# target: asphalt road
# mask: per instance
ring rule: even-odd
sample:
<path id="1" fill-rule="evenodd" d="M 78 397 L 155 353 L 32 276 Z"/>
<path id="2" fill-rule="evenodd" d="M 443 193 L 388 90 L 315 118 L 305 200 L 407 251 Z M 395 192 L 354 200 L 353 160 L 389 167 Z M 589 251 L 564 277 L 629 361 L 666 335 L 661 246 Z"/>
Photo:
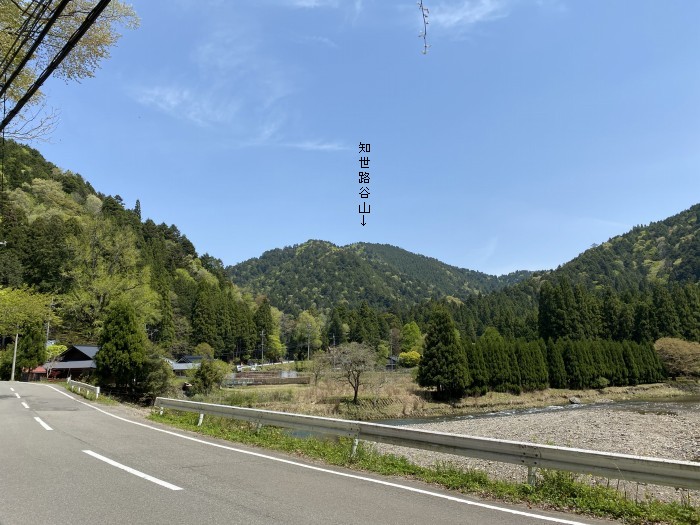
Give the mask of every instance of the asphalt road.
<path id="1" fill-rule="evenodd" d="M 476 524 L 481 525 L 598 524 L 602 521 L 471 499 L 428 485 L 328 467 L 282 455 L 124 418 L 108 407 L 92 404 L 59 388 L 34 383 L 0 382 L 0 525 L 39 524 L 178 524 L 182 523 L 311 524 Z"/>

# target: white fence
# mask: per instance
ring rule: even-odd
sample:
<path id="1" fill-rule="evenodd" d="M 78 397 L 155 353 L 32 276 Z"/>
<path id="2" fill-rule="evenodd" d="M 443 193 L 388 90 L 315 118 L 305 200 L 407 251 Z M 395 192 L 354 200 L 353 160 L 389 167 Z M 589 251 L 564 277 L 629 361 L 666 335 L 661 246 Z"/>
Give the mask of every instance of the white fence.
<path id="1" fill-rule="evenodd" d="M 75 391 L 77 389 L 77 393 L 81 393 L 81 390 L 94 393 L 96 400 L 99 396 L 100 390 L 100 386 L 95 386 L 88 384 L 75 381 L 69 378 L 67 381 L 68 386 L 70 387 L 71 391 Z"/>
<path id="2" fill-rule="evenodd" d="M 444 433 L 362 422 L 204 403 L 157 397 L 154 404 L 157 408 L 200 413 L 200 423 L 204 415 L 208 415 L 243 420 L 257 424 L 297 429 L 309 432 L 349 437 L 368 441 L 386 443 L 520 465 L 528 468 L 528 480 L 532 482 L 533 468 L 546 468 L 588 474 L 610 478 L 689 489 L 700 489 L 700 463 L 595 451 Z"/>

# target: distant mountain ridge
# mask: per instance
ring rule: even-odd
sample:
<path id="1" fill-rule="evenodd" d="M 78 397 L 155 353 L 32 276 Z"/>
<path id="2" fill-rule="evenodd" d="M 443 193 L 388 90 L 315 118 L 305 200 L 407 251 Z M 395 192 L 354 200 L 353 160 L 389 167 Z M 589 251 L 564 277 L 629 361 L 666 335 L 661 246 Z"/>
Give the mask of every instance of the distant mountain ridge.
<path id="1" fill-rule="evenodd" d="M 634 289 L 649 282 L 670 283 L 696 283 L 700 281 L 700 204 L 696 204 L 686 210 L 663 220 L 651 223 L 647 226 L 637 226 L 627 233 L 613 237 L 607 241 L 584 252 L 554 271 L 552 275 L 565 276 L 575 283 L 580 283 L 589 288 L 600 288 L 608 286 L 618 291 Z"/>
<path id="2" fill-rule="evenodd" d="M 528 271 L 517 272 L 500 277 L 452 266 L 430 257 L 413 253 L 398 247 L 386 244 L 361 243 L 339 246 L 326 241 L 310 240 L 302 244 L 266 251 L 260 256 L 226 268 L 226 273 L 237 285 L 268 296 L 272 304 L 285 311 L 294 313 L 311 308 L 330 308 L 336 303 L 345 301 L 352 306 L 364 301 L 375 307 L 385 309 L 394 305 L 409 306 L 426 299 L 453 296 L 461 298 L 477 293 L 485 294 L 519 282 L 529 277 L 533 273 Z"/>
<path id="3" fill-rule="evenodd" d="M 463 300 L 475 294 L 488 294 L 521 284 L 536 298 L 542 280 L 553 281 L 562 276 L 591 290 L 609 287 L 619 292 L 638 289 L 652 283 L 700 283 L 700 203 L 664 220 L 634 228 L 586 251 L 554 270 L 539 272 L 521 271 L 502 276 L 495 276 L 446 264 L 434 258 L 418 254 L 387 244 L 361 243 L 339 246 L 326 241 L 311 240 L 301 244 L 267 251 L 260 256 L 226 268 L 226 273 L 237 285 L 268 296 L 273 304 L 284 311 L 294 313 L 311 308 L 326 309 L 342 301 L 354 306 L 365 300 L 375 308 L 386 309 L 396 306 L 410 306 L 429 298 L 455 297 Z"/>

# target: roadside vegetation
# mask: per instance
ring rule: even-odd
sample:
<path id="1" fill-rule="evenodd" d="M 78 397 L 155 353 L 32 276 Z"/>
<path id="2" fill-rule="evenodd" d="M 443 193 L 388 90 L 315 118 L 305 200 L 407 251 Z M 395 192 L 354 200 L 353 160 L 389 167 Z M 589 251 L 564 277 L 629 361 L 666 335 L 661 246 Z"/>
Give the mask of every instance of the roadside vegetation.
<path id="1" fill-rule="evenodd" d="M 251 424 L 224 418 L 205 417 L 202 426 L 197 426 L 198 414 L 180 414 L 167 411 L 161 416 L 156 411 L 150 416 L 151 420 L 202 434 L 235 442 L 262 447 L 324 462 L 332 465 L 421 481 L 466 494 L 582 514 L 620 520 L 628 524 L 647 524 L 700 525 L 700 511 L 682 496 L 680 502 L 667 503 L 654 500 L 635 501 L 611 488 L 587 484 L 583 476 L 563 472 L 539 470 L 535 485 L 492 480 L 482 471 L 464 470 L 448 463 L 440 463 L 430 467 L 415 465 L 403 457 L 379 453 L 369 444 L 359 442 L 355 455 L 351 455 L 352 439 L 325 440 L 310 438 L 297 438 L 278 428 L 268 427 L 258 428 Z"/>

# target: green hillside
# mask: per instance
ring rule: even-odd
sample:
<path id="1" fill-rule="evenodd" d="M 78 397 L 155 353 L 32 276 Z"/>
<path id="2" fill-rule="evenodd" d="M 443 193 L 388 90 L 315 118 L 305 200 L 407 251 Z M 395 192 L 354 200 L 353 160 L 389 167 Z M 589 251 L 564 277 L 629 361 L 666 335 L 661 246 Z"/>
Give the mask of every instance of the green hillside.
<path id="1" fill-rule="evenodd" d="M 600 288 L 608 285 L 619 291 L 637 287 L 642 283 L 659 282 L 664 284 L 677 283 L 697 283 L 700 279 L 700 203 L 690 208 L 664 220 L 652 223 L 647 226 L 637 226 L 627 233 L 612 238 L 598 246 L 591 248 L 555 271 L 555 275 L 565 275 L 574 282 L 580 282 L 586 286 Z"/>
<path id="2" fill-rule="evenodd" d="M 658 223 L 637 228 L 589 250 L 556 270 L 534 274 L 525 271 L 498 277 L 459 268 L 386 244 L 358 243 L 342 247 L 317 239 L 295 246 L 270 250 L 261 256 L 227 268 L 214 255 L 201 255 L 175 225 L 157 224 L 140 216 L 140 204 L 128 209 L 120 197 L 100 194 L 81 176 L 55 167 L 34 149 L 8 141 L 5 148 L 3 183 L 0 195 L 0 241 L 0 290 L 27 287 L 34 293 L 45 294 L 55 316 L 50 328 L 50 337 L 66 344 L 96 342 L 110 304 L 122 298 L 134 306 L 151 342 L 173 356 L 191 352 L 198 344 L 207 343 L 218 357 L 235 358 L 251 356 L 260 351 L 260 333 L 265 330 L 265 355 L 320 349 L 334 340 L 368 341 L 373 345 L 399 349 L 401 327 L 414 320 L 423 331 L 435 301 L 444 302 L 465 340 L 475 341 L 491 328 L 506 338 L 638 341 L 642 343 L 666 336 L 700 341 L 700 251 L 698 205 Z M 0 337 L 11 338 L 11 326 Z"/>
<path id="3" fill-rule="evenodd" d="M 448 265 L 432 258 L 412 253 L 391 245 L 360 243 L 340 247 L 326 241 L 311 240 L 299 245 L 267 251 L 261 256 L 227 268 L 227 273 L 237 285 L 267 295 L 271 303 L 281 309 L 295 314 L 308 308 L 327 309 L 341 301 L 355 307 L 365 300 L 370 306 L 380 309 L 411 306 L 426 299 L 448 296 L 463 298 L 476 293 L 485 294 L 525 279 L 532 272 L 521 272 L 502 277 L 493 276 Z"/>

